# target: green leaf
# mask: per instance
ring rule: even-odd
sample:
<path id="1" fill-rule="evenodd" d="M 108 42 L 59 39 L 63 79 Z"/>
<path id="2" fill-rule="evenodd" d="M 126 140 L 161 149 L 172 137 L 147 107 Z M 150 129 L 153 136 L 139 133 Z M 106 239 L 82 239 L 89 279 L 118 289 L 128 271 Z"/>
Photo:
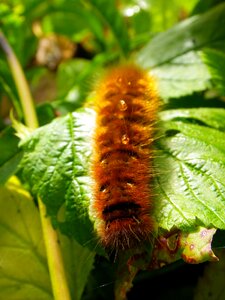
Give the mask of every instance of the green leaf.
<path id="1" fill-rule="evenodd" d="M 23 190 L 17 180 L 14 178 L 8 182 L 6 186 L 0 188 L 0 258 L 0 298 L 9 300 L 24 299 L 24 300 L 37 299 L 49 300 L 53 299 L 51 290 L 51 286 L 46 259 L 38 211 L 28 193 Z"/>
<path id="2" fill-rule="evenodd" d="M 49 13 L 52 9 L 52 2 L 49 3 L 41 2 L 38 0 L 23 0 L 24 11 L 24 15 L 25 15 L 27 20 L 33 20 L 38 19 L 42 17 L 47 13 Z"/>
<path id="3" fill-rule="evenodd" d="M 69 104 L 73 106 L 73 110 L 78 109 L 90 93 L 92 86 L 90 82 L 94 81 L 92 75 L 97 73 L 100 67 L 103 62 L 96 62 L 94 58 L 91 62 L 87 60 L 81 59 L 77 59 L 72 61 L 66 62 L 60 65 L 57 75 L 58 99 L 62 99 L 60 102 L 56 100 L 53 104 L 57 109 L 60 103 L 62 105 Z"/>
<path id="4" fill-rule="evenodd" d="M 28 25 L 30 21 L 24 19 L 23 13 L 24 9 L 23 5 L 18 3 L 12 3 L 8 4 L 2 3 L 4 4 L 0 4 L 0 12 L 1 28 L 8 40 L 11 46 L 14 50 L 19 60 L 24 67 L 34 54 L 36 41 L 35 37 L 32 35 L 31 26 Z"/>
<path id="5" fill-rule="evenodd" d="M 99 0 L 85 1 L 78 0 L 76 1 L 64 1 L 60 3 L 54 3 L 51 7 L 51 9 L 45 12 L 46 15 L 43 22 L 45 32 L 52 31 L 71 36 L 72 40 L 80 41 L 86 32 L 91 32 L 94 36 L 94 38 L 97 42 L 100 49 L 103 50 L 109 49 L 111 52 L 112 46 L 115 51 L 114 44 L 117 48 L 118 52 L 123 55 L 127 55 L 129 51 L 129 39 L 126 25 L 116 6 L 116 1 Z M 106 33 L 110 33 L 106 39 L 105 30 L 110 30 Z M 76 21 L 74 24 L 74 17 Z"/>
<path id="6" fill-rule="evenodd" d="M 82 37 L 82 30 L 84 33 L 87 29 L 87 23 L 86 19 L 84 19 L 82 10 L 82 6 L 77 3 L 68 3 L 66 8 L 60 7 L 54 7 L 49 11 L 47 10 L 42 22 L 44 31 L 47 35 L 50 31 L 51 32 L 69 37 L 73 40 L 79 42 L 78 36 Z M 73 21 L 76 20 L 76 22 Z"/>
<path id="7" fill-rule="evenodd" d="M 221 4 L 201 15 L 195 16 L 181 22 L 165 32 L 158 34 L 144 47 L 136 54 L 136 59 L 139 64 L 145 67 L 146 69 L 151 68 L 168 63 L 175 58 L 184 54 L 190 51 L 194 51 L 199 50 L 204 47 L 214 48 L 224 50 L 225 48 L 225 21 L 224 17 L 225 11 L 225 3 L 221 3 Z"/>
<path id="8" fill-rule="evenodd" d="M 113 35 L 118 47 L 123 55 L 126 56 L 129 52 L 129 38 L 126 25 L 116 6 L 116 1 L 114 0 L 109 1 L 107 0 L 91 0 L 93 1 L 88 1 L 88 5 L 90 5 L 92 11 L 97 14 L 100 19 L 102 19 L 105 24 L 110 30 Z"/>
<path id="9" fill-rule="evenodd" d="M 55 118 L 56 114 L 52 106 L 53 105 L 48 102 L 40 104 L 37 108 L 36 107 L 39 123 L 41 126 L 51 122 L 54 118 Z"/>
<path id="10" fill-rule="evenodd" d="M 0 134 L 0 147 L 1 151 L 0 162 L 0 184 L 4 184 L 8 179 L 16 170 L 17 167 L 19 163 L 22 158 L 22 151 L 18 148 L 18 144 L 19 140 L 15 135 L 15 132 L 11 129 L 13 128 L 8 128 Z"/>
<path id="11" fill-rule="evenodd" d="M 224 24 L 225 3 L 222 3 L 204 14 L 192 17 L 176 25 L 170 29 L 157 35 L 145 46 L 136 54 L 134 58 L 138 64 L 149 70 L 152 69 L 152 72 L 158 80 L 159 91 L 160 95 L 163 99 L 178 97 L 191 94 L 194 92 L 205 90 L 208 86 L 210 76 L 208 70 L 203 64 L 199 56 L 197 51 L 205 47 L 221 49 L 225 49 L 225 26 L 221 25 L 218 29 L 218 24 Z"/>
<path id="12" fill-rule="evenodd" d="M 192 13 L 193 14 L 198 14 L 202 13 L 219 4 L 220 3 L 224 1 L 222 0 L 199 0 L 196 5 Z"/>
<path id="13" fill-rule="evenodd" d="M 101 49 L 104 49 L 107 42 L 104 36 L 104 29 L 102 24 L 102 20 L 97 16 L 95 11 L 88 8 L 88 1 L 75 0 L 77 1 L 61 1 L 58 3 L 53 3 L 50 7 L 49 3 L 46 7 L 51 8 L 45 11 L 45 17 L 43 23 L 45 33 L 51 31 L 71 36 L 72 39 L 79 42 L 83 40 L 83 36 L 87 31 L 93 33 L 93 34 Z M 58 23 L 57 19 L 61 21 L 61 23 Z M 78 20 L 74 24 L 74 19 Z"/>
<path id="14" fill-rule="evenodd" d="M 190 51 L 188 53 L 178 57 L 163 65 L 155 68 L 151 73 L 155 76 L 158 84 L 159 95 L 165 100 L 169 98 L 177 98 L 186 95 L 192 94 L 193 92 L 197 92 L 205 90 L 208 86 L 210 77 L 209 73 L 206 67 L 202 62 L 197 52 Z"/>
<path id="15" fill-rule="evenodd" d="M 225 133 L 209 126 L 215 124 L 217 128 L 220 127 L 217 121 L 221 118 L 225 118 L 225 112 L 223 109 L 219 110 L 212 110 L 208 109 L 208 113 L 206 109 L 190 109 L 189 114 L 190 118 L 184 117 L 184 111 L 188 114 L 186 110 L 181 110 L 173 111 L 170 120 L 168 118 L 170 111 L 161 113 L 162 127 L 164 138 L 161 138 L 157 144 L 158 152 L 158 156 L 155 160 L 157 170 L 160 175 L 156 176 L 157 185 L 156 190 L 157 200 L 156 198 L 155 217 L 157 222 L 162 229 L 169 230 L 176 228 L 187 231 L 191 230 L 198 225 L 202 225 L 208 228 L 212 227 L 225 229 L 225 203 L 224 199 L 225 189 L 224 181 L 225 163 Z M 195 119 L 194 117 L 199 111 L 199 116 Z M 201 116 L 208 115 L 208 119 Z M 221 124 L 222 129 L 224 123 Z"/>
<path id="16" fill-rule="evenodd" d="M 18 300 L 22 299 L 27 300 L 33 299 L 48 300 L 53 299 L 46 258 L 39 215 L 38 211 L 30 196 L 21 186 L 16 177 L 12 177 L 6 185 L 0 188 L 1 197 L 0 202 L 0 254 L 1 258 L 0 265 L 0 299 Z M 90 272 L 93 267 L 95 253 L 81 246 L 74 240 L 60 234 L 59 239 L 62 250 L 66 273 L 71 293 L 73 299 L 80 300 Z"/>
<path id="17" fill-rule="evenodd" d="M 221 94 L 221 95 L 225 96 L 225 54 L 222 52 L 212 49 L 206 49 L 208 50 L 204 50 L 203 55 L 202 53 L 203 60 L 208 67 L 209 71 L 211 75 L 212 82 L 214 83 L 216 88 Z"/>
<path id="18" fill-rule="evenodd" d="M 169 28 L 173 26 L 176 23 L 183 17 L 186 15 L 189 15 L 189 13 L 193 6 L 196 2 L 196 0 L 186 1 L 182 1 L 182 2 L 178 0 L 169 1 L 165 2 L 164 0 L 151 0 L 150 2 L 149 9 L 151 14 L 154 32 L 159 32 L 164 31 Z M 147 3 L 150 1 L 146 1 Z"/>
<path id="19" fill-rule="evenodd" d="M 74 237 L 79 243 L 96 246 L 97 241 L 93 235 L 93 225 L 89 218 L 88 209 L 90 198 L 90 189 L 89 162 L 91 151 L 91 137 L 94 121 L 94 115 L 92 110 L 85 109 L 62 118 L 55 119 L 53 122 L 34 131 L 29 140 L 26 140 L 24 146 L 25 154 L 21 164 L 23 178 L 31 186 L 33 193 L 40 195 L 47 207 L 48 214 L 52 217 L 53 223 L 59 227 L 66 234 Z"/>
<path id="20" fill-rule="evenodd" d="M 72 298 L 76 300 L 81 299 L 81 297 L 88 279 L 89 274 L 93 267 L 94 261 L 95 252 L 91 252 L 87 247 L 83 247 L 73 239 L 70 239 L 64 235 L 60 235 L 60 241 L 62 246 L 62 250 L 66 273 L 67 273 L 68 282 L 71 290 Z"/>
<path id="21" fill-rule="evenodd" d="M 19 117 L 21 118 L 22 114 L 20 105 L 18 99 L 18 95 L 12 77 L 10 73 L 9 68 L 6 61 L 5 61 L 0 58 L 0 91 L 5 93 L 9 98 L 12 102 L 14 106 Z M 0 53 L 1 55 L 1 51 Z"/>
<path id="22" fill-rule="evenodd" d="M 225 203 L 224 199 L 225 191 L 224 179 L 225 165 L 225 109 L 203 109 L 186 109 L 165 111 L 160 113 L 160 126 L 163 137 L 157 141 L 155 146 L 158 154 L 154 160 L 156 169 L 155 180 L 155 194 L 156 194 L 154 215 L 160 230 L 171 230 L 175 228 L 189 232 L 200 226 L 225 229 Z M 23 146 L 25 153 L 21 166 L 24 179 L 29 183 L 34 193 L 41 195 L 54 222 L 65 233 L 72 236 L 80 243 L 89 246 L 92 250 L 96 245 L 97 241 L 93 231 L 93 224 L 89 219 L 88 210 L 91 199 L 91 187 L 89 166 L 92 150 L 92 131 L 94 127 L 94 115 L 91 110 L 85 109 L 55 120 L 50 124 L 40 128 L 33 133 Z"/>
<path id="23" fill-rule="evenodd" d="M 90 96 L 97 77 L 102 73 L 103 66 L 109 58 L 109 56 L 103 55 L 98 55 L 91 61 L 83 59 L 78 59 L 63 63 L 59 67 L 57 75 L 57 79 L 58 95 L 57 99 L 61 99 L 52 103 L 53 106 L 62 113 L 74 110 L 81 107 L 84 101 L 88 101 L 88 97 Z"/>
<path id="24" fill-rule="evenodd" d="M 223 131 L 225 131 L 225 114 L 224 109 L 216 108 L 198 108 L 194 109 L 180 109 L 168 110 L 161 112 L 160 113 L 160 119 L 166 122 L 173 120 L 191 121 L 191 120 L 196 123 L 201 123 L 213 128 Z"/>

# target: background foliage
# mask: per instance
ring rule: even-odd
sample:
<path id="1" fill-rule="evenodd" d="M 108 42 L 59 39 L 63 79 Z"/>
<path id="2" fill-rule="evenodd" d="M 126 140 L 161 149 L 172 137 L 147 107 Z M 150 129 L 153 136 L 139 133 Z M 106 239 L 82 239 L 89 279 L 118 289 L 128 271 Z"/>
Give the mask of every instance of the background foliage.
<path id="1" fill-rule="evenodd" d="M 225 2 L 212 0 L 188 1 L 123 0 L 119 1 L 109 0 L 54 0 L 46 2 L 35 0 L 3 0 L 0 4 L 0 27 L 20 61 L 31 89 L 41 127 L 30 134 L 18 127 L 21 139 L 20 145 L 11 124 L 10 111 L 13 107 L 17 119 L 24 123 L 24 117 L 17 89 L 4 53 L 0 49 L 0 180 L 2 192 L 0 198 L 0 250 L 1 254 L 0 271 L 0 299 L 32 299 L 33 295 L 42 299 L 53 299 L 35 197 L 41 195 L 54 224 L 64 235 L 60 235 L 67 277 L 72 299 L 112 299 L 117 266 L 108 262 L 93 233 L 93 226 L 88 213 L 88 203 L 90 196 L 88 167 L 91 154 L 90 139 L 94 118 L 92 110 L 86 107 L 94 84 L 106 66 L 128 59 L 140 65 L 156 77 L 160 96 L 163 103 L 159 118 L 160 137 L 155 145 L 159 155 L 154 161 L 158 171 L 155 180 L 157 203 L 155 214 L 161 236 L 179 228 L 181 245 L 176 257 L 168 257 L 168 252 L 157 252 L 157 259 L 171 264 L 157 270 L 143 271 L 134 279 L 134 286 L 128 294 L 128 299 L 134 299 L 156 291 L 158 298 L 206 299 L 211 294 L 216 299 L 224 299 L 223 292 L 217 297 L 223 286 L 224 273 L 222 267 L 224 263 L 224 252 L 217 252 L 221 262 L 212 265 L 207 262 L 197 265 L 187 265 L 179 259 L 203 261 L 215 259 L 210 249 L 214 230 L 203 244 L 209 246 L 198 259 L 189 252 L 184 244 L 189 241 L 199 247 L 199 233 L 206 232 L 204 228 L 219 229 L 214 236 L 212 244 L 213 250 L 224 245 L 225 218 L 224 214 L 225 122 L 224 98 L 225 94 Z M 209 276 L 211 280 L 206 295 L 201 296 Z M 29 268 L 21 269 L 22 261 L 26 266 L 32 264 L 32 275 Z M 219 272 L 220 281 L 212 275 Z M 9 179 L 14 173 L 18 177 Z M 188 275 L 189 280 L 183 278 Z"/>

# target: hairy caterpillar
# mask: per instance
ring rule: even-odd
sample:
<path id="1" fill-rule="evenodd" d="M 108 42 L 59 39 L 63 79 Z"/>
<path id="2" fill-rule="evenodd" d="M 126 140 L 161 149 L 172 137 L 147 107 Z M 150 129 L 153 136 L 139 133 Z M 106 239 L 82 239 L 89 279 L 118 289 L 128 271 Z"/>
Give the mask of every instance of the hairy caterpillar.
<path id="1" fill-rule="evenodd" d="M 97 115 L 94 136 L 92 171 L 93 183 L 93 200 L 91 204 L 91 210 L 92 214 L 96 219 L 96 229 L 99 236 L 104 247 L 113 250 L 119 251 L 137 247 L 142 242 L 148 240 L 150 235 L 154 230 L 154 223 L 151 215 L 153 196 L 150 186 L 153 174 L 151 168 L 151 164 L 153 153 L 151 145 L 154 139 L 154 127 L 159 101 L 155 88 L 154 80 L 143 69 L 131 64 L 127 64 L 110 69 L 96 88 L 96 102 L 95 107 Z"/>

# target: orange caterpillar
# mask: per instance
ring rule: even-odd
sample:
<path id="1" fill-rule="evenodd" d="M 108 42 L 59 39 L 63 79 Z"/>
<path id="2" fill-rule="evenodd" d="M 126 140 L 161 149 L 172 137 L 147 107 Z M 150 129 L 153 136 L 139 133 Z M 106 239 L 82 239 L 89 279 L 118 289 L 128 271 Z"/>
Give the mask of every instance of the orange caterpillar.
<path id="1" fill-rule="evenodd" d="M 151 147 L 153 141 L 154 129 L 154 125 L 159 101 L 156 93 L 154 80 L 144 71 L 138 67 L 133 65 L 124 65 L 114 68 L 107 72 L 107 73 L 96 89 L 96 127 L 94 135 L 94 151 L 92 167 L 92 175 L 94 184 L 93 189 L 93 200 L 91 204 L 91 210 L 92 214 L 96 219 L 96 230 L 105 248 L 118 251 L 136 247 L 142 242 L 148 240 L 154 229 L 154 224 L 151 214 L 153 198 L 153 194 L 150 186 L 152 179 L 151 161 L 153 154 Z"/>

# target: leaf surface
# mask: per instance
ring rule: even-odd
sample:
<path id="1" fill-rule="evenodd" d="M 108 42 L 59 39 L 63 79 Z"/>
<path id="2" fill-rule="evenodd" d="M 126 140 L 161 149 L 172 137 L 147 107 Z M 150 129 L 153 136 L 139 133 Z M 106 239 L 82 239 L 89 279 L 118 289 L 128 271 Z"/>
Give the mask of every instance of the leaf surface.
<path id="1" fill-rule="evenodd" d="M 211 78 L 216 88 L 220 93 L 223 97 L 225 94 L 225 55 L 224 53 L 217 50 L 212 49 L 208 49 L 203 52 L 203 60 L 207 66 L 211 75 Z"/>
<path id="2" fill-rule="evenodd" d="M 225 3 L 221 3 L 221 4 L 201 15 L 194 16 L 183 21 L 166 31 L 157 35 L 144 47 L 138 52 L 136 57 L 138 63 L 146 68 L 152 68 L 169 62 L 177 57 L 185 54 L 190 51 L 195 51 L 205 47 L 207 47 L 224 50 L 225 32 L 225 21 L 224 17 L 225 9 Z"/>
<path id="3" fill-rule="evenodd" d="M 10 300 L 18 300 L 22 299 L 27 300 L 34 299 L 49 300 L 53 299 L 51 290 L 51 286 L 46 259 L 38 211 L 28 193 L 23 190 L 15 178 L 9 181 L 6 186 L 0 188 L 1 195 L 0 200 L 0 273 L 0 298 Z"/>
<path id="4" fill-rule="evenodd" d="M 155 76 L 158 82 L 159 92 L 162 99 L 173 98 L 191 94 L 194 92 L 206 90 L 209 85 L 210 74 L 201 60 L 199 56 L 198 51 L 208 47 L 216 49 L 225 50 L 225 21 L 224 17 L 225 9 L 225 4 L 222 3 L 203 14 L 194 16 L 179 23 L 168 30 L 157 35 L 145 46 L 135 54 L 134 59 L 139 65 L 148 70 Z"/>
<path id="5" fill-rule="evenodd" d="M 73 236 L 82 244 L 89 242 L 95 245 L 97 241 L 93 240 L 93 226 L 89 218 L 88 211 L 89 203 L 91 198 L 90 193 L 90 186 L 89 161 L 91 154 L 91 135 L 93 130 L 94 120 L 94 115 L 91 110 L 87 109 L 70 114 L 63 118 L 56 119 L 51 123 L 36 130 L 24 144 L 25 154 L 21 165 L 23 177 L 30 186 L 33 192 L 40 195 L 47 207 L 48 214 L 52 217 L 53 223 L 59 227 L 62 231 L 68 235 Z"/>
<path id="6" fill-rule="evenodd" d="M 209 85 L 210 75 L 206 67 L 203 63 L 197 52 L 191 51 L 183 55 L 173 59 L 171 61 L 153 69 L 151 72 L 152 75 L 156 77 L 158 85 L 159 94 L 163 100 L 170 98 L 177 98 L 186 95 L 192 94 L 193 92 L 197 92 L 205 90 Z"/>
<path id="7" fill-rule="evenodd" d="M 72 299 L 76 300 L 81 299 L 81 297 L 88 279 L 90 272 L 94 266 L 94 262 L 95 252 L 90 251 L 87 247 L 83 247 L 72 238 L 70 239 L 64 235 L 59 236 L 62 247 L 63 258 L 64 258 L 65 269 L 67 273 L 68 282 L 71 290 Z"/>
<path id="8" fill-rule="evenodd" d="M 212 227 L 225 229 L 225 212 L 224 197 L 225 187 L 223 178 L 225 170 L 225 132 L 209 126 L 210 123 L 219 126 L 218 120 L 223 116 L 225 117 L 225 112 L 223 109 L 219 110 L 201 109 L 190 109 L 188 114 L 194 117 L 190 119 L 184 117 L 183 113 L 189 110 L 182 110 L 172 111 L 170 115 L 170 111 L 166 111 L 161 114 L 161 118 L 164 122 L 162 123 L 164 138 L 157 144 L 159 156 L 156 160 L 156 168 L 160 175 L 156 176 L 158 197 L 155 208 L 155 216 L 158 222 L 163 229 L 170 230 L 174 227 L 184 230 L 188 230 L 197 224 L 202 224 L 206 227 Z M 208 122 L 206 117 L 202 118 L 206 114 L 208 114 Z M 222 121 L 220 127 L 224 127 Z M 198 117 L 193 116 L 199 113 Z"/>
<path id="9" fill-rule="evenodd" d="M 18 148 L 18 144 L 19 140 L 15 135 L 14 130 L 13 132 L 12 128 L 8 128 L 7 130 L 3 131 L 0 135 L 0 148 L 1 152 L 0 161 L 0 184 L 4 184 L 8 179 L 16 170 L 17 167 L 19 163 L 22 158 L 22 153 L 21 149 Z"/>
<path id="10" fill-rule="evenodd" d="M 157 154 L 154 161 L 156 170 L 154 191 L 155 195 L 154 215 L 160 230 L 171 230 L 175 228 L 186 231 L 193 231 L 199 226 L 225 229 L 225 203 L 224 199 L 225 191 L 224 179 L 225 165 L 225 136 L 224 129 L 225 111 L 221 109 L 186 109 L 165 111 L 160 113 L 160 125 L 162 137 L 155 144 Z M 57 119 L 50 124 L 40 128 L 33 133 L 23 146 L 25 153 L 21 167 L 24 177 L 31 187 L 34 193 L 40 194 L 46 204 L 55 225 L 59 226 L 62 231 L 68 235 L 73 236 L 81 244 L 89 245 L 92 249 L 96 246 L 97 242 L 93 229 L 93 219 L 91 222 L 88 210 L 91 199 L 90 162 L 92 150 L 92 133 L 95 118 L 93 112 L 89 109 L 85 109 L 62 118 Z"/>

